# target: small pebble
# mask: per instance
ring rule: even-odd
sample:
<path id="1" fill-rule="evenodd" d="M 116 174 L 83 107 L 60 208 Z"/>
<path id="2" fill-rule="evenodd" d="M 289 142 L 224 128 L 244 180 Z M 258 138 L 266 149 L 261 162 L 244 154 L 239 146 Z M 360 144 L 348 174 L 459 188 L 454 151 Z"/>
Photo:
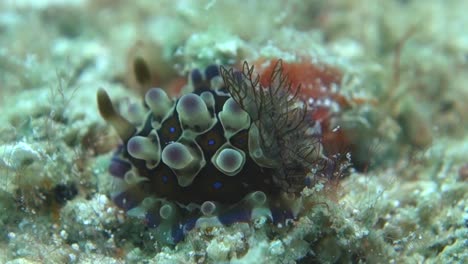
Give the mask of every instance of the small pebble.
<path id="1" fill-rule="evenodd" d="M 468 179 L 468 164 L 464 164 L 466 165 L 461 166 L 458 173 L 459 175 L 459 179 L 462 181 L 467 181 Z"/>

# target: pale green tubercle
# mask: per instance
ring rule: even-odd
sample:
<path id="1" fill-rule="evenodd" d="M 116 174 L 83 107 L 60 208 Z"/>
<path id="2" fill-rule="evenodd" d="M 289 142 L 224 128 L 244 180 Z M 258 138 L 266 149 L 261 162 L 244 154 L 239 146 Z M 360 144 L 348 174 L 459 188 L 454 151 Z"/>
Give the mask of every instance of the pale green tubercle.
<path id="1" fill-rule="evenodd" d="M 183 127 L 189 128 L 195 132 L 203 132 L 211 128 L 216 121 L 216 118 L 212 117 L 203 99 L 199 96 L 195 94 L 186 94 L 180 98 L 177 104 L 176 109 L 179 116 L 180 121 Z"/>
<path id="2" fill-rule="evenodd" d="M 225 103 L 222 111 L 218 115 L 221 123 L 224 129 L 225 137 L 229 139 L 236 133 L 241 130 L 249 128 L 250 124 L 250 118 L 247 112 L 241 109 L 239 105 L 230 97 Z"/>
<path id="3" fill-rule="evenodd" d="M 163 149 L 162 154 L 162 161 L 172 169 L 181 170 L 191 165 L 191 163 L 196 162 L 196 158 L 191 152 L 188 147 L 178 142 L 173 142 L 175 143 L 170 144 Z"/>

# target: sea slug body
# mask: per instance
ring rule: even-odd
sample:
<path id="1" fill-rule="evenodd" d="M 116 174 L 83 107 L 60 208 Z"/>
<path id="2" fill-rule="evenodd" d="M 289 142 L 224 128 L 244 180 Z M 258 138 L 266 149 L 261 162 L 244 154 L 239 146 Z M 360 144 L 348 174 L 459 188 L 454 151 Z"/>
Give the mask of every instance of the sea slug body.
<path id="1" fill-rule="evenodd" d="M 320 140 L 320 130 L 310 116 L 308 106 L 297 98 L 296 87 L 292 88 L 287 77 L 282 74 L 281 59 L 276 65 L 270 76 L 271 87 L 262 87 L 252 68 L 245 63 L 242 71 L 211 65 L 203 71 L 193 70 L 188 78 L 192 91 L 174 100 L 161 88 L 152 88 L 146 93 L 145 102 L 148 110 L 144 123 L 137 128 L 115 111 L 106 92 L 101 89 L 98 93 L 98 103 L 101 114 L 106 121 L 115 128 L 123 143 L 114 154 L 109 169 L 116 187 L 111 196 L 115 203 L 129 214 L 143 219 L 148 226 L 156 228 L 166 243 L 178 243 L 192 228 L 204 226 L 229 225 L 238 222 L 248 222 L 263 216 L 271 220 L 272 224 L 284 224 L 298 216 L 301 206 L 300 191 L 311 182 L 310 177 L 313 170 L 315 174 L 328 173 L 331 160 L 323 155 Z"/>

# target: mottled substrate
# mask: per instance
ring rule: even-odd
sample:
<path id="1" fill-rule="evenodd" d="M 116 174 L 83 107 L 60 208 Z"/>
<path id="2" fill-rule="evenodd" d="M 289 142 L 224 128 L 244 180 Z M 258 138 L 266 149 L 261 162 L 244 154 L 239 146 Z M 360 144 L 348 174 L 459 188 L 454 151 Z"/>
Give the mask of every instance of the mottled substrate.
<path id="1" fill-rule="evenodd" d="M 467 164 L 468 143 L 467 74 L 468 39 L 463 32 L 468 24 L 463 11 L 468 9 L 466 1 L 357 1 L 312 1 L 304 6 L 303 1 L 296 1 L 284 8 L 282 1 L 239 5 L 238 1 L 208 1 L 201 6 L 199 1 L 178 1 L 176 5 L 140 1 L 138 5 L 127 6 L 125 0 L 113 8 L 103 8 L 106 1 L 74 1 L 72 6 L 51 5 L 60 1 L 44 1 L 31 7 L 27 1 L 5 1 L 1 3 L 0 28 L 2 35 L 0 39 L 0 206 L 0 263 L 120 263 L 125 262 L 172 263 L 218 263 L 230 260 L 234 263 L 292 263 L 300 258 L 305 263 L 365 261 L 369 263 L 385 262 L 408 263 L 467 263 L 468 182 L 466 173 L 459 169 Z M 350 75 L 345 90 L 374 96 L 378 101 L 349 116 L 367 121 L 372 126 L 362 134 L 378 138 L 370 152 L 377 156 L 376 163 L 368 173 L 351 175 L 337 186 L 325 184 L 303 191 L 311 206 L 293 226 L 273 231 L 269 223 L 261 222 L 196 230 L 174 248 L 163 247 L 137 220 L 128 218 L 113 205 L 106 195 L 111 188 L 106 170 L 111 150 L 118 141 L 98 115 L 94 99 L 97 88 L 104 87 L 110 91 L 122 112 L 129 112 L 128 100 L 139 103 L 139 99 L 120 85 L 125 67 L 125 54 L 137 39 L 156 41 L 161 47 L 165 63 L 176 65 L 175 72 L 212 63 L 228 63 L 242 58 L 279 57 L 291 61 L 306 55 L 338 66 Z M 78 196 L 64 195 L 71 192 L 57 192 L 57 186 L 77 186 Z M 395 66 L 395 46 L 401 46 L 401 63 Z M 257 20 L 237 20 L 235 15 L 246 12 Z"/>

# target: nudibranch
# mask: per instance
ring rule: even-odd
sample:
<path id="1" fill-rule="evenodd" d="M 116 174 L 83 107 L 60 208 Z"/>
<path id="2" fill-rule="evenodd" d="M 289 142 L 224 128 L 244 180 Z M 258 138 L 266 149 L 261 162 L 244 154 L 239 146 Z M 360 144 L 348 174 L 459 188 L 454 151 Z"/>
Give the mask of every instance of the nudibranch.
<path id="1" fill-rule="evenodd" d="M 320 128 L 311 118 L 307 104 L 298 99 L 296 87 L 292 87 L 287 77 L 283 74 L 281 61 L 278 61 L 270 76 L 270 87 L 263 87 L 252 67 L 245 62 L 241 71 L 212 64 L 202 71 L 195 69 L 189 74 L 189 91 L 178 98 L 170 98 L 162 88 L 152 88 L 146 94 L 144 100 L 148 111 L 143 123 L 137 128 L 115 110 L 107 93 L 100 88 L 97 95 L 99 110 L 102 116 L 117 132 L 123 143 L 114 154 L 109 169 L 116 187 L 111 196 L 116 205 L 131 215 L 142 218 L 150 227 L 154 227 L 166 242 L 177 243 L 194 227 L 228 225 L 239 222 L 248 222 L 263 216 L 276 225 L 285 224 L 298 217 L 301 207 L 300 191 L 317 176 L 327 176 L 333 166 L 331 160 L 323 155 Z"/>

